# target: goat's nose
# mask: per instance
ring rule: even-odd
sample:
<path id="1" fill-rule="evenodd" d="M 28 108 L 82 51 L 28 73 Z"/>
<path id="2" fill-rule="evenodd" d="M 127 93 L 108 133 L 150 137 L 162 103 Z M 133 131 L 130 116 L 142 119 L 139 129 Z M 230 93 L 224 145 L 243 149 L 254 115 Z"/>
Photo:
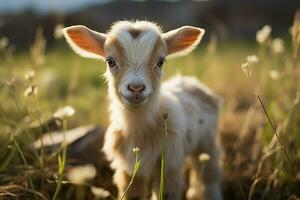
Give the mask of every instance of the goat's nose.
<path id="1" fill-rule="evenodd" d="M 143 84 L 129 84 L 127 88 L 128 88 L 128 90 L 134 93 L 140 93 L 145 89 L 145 85 Z"/>

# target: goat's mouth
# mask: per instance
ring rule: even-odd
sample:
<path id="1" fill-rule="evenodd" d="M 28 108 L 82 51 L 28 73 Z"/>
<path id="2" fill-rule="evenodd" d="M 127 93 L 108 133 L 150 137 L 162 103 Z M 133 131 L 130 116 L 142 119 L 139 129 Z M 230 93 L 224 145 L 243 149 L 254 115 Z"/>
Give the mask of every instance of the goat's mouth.
<path id="1" fill-rule="evenodd" d="M 126 97 L 122 95 L 121 94 L 122 101 L 125 105 L 133 108 L 139 107 L 145 105 L 147 103 L 148 99 L 149 96 L 134 96 Z"/>

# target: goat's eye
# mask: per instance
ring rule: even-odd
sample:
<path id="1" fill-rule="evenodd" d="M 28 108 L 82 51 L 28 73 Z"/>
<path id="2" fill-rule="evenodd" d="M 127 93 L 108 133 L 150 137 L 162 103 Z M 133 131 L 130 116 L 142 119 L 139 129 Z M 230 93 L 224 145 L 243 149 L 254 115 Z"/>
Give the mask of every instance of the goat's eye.
<path id="1" fill-rule="evenodd" d="M 106 61 L 110 68 L 111 66 L 111 68 L 115 66 L 116 66 L 116 62 L 115 61 L 112 57 L 108 57 L 106 60 Z"/>
<path id="2" fill-rule="evenodd" d="M 165 62 L 165 58 L 160 58 L 157 63 L 157 67 L 161 68 Z"/>

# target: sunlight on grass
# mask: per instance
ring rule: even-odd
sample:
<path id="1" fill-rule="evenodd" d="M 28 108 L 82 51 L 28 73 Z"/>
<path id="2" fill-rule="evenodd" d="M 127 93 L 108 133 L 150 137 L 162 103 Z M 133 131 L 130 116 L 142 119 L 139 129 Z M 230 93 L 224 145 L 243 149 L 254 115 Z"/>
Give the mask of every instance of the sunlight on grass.
<path id="1" fill-rule="evenodd" d="M 128 191 L 132 185 L 135 177 L 137 173 L 140 166 L 141 161 L 140 161 L 138 156 L 139 154 L 139 149 L 140 148 L 137 147 L 133 148 L 133 152 L 135 155 L 135 162 L 132 177 L 131 175 L 131 179 L 123 194 L 121 195 L 120 200 L 123 200 L 125 197 Z"/>

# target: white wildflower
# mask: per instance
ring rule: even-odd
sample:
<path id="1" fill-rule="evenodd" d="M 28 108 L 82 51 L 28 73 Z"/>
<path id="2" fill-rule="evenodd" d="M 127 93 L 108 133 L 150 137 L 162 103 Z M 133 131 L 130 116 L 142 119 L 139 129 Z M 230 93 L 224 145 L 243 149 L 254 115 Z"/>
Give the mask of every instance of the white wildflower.
<path id="1" fill-rule="evenodd" d="M 73 107 L 69 106 L 64 106 L 66 107 L 59 108 L 53 115 L 54 117 L 59 118 L 64 118 L 73 116 L 75 112 L 75 109 Z"/>
<path id="2" fill-rule="evenodd" d="M 208 162 L 206 161 L 210 160 L 210 156 L 206 153 L 203 153 L 201 154 L 200 154 L 198 158 L 200 162 Z"/>
<path id="3" fill-rule="evenodd" d="M 284 50 L 284 41 L 280 38 L 276 38 L 272 41 L 271 46 L 271 48 L 274 53 L 282 53 Z"/>
<path id="4" fill-rule="evenodd" d="M 276 70 L 270 70 L 269 74 L 270 76 L 273 80 L 277 80 L 279 77 L 279 72 Z"/>
<path id="5" fill-rule="evenodd" d="M 62 30 L 64 27 L 65 26 L 61 24 L 57 24 L 55 27 L 54 32 L 54 38 L 59 39 L 63 37 L 63 33 Z"/>
<path id="6" fill-rule="evenodd" d="M 241 69 L 242 67 L 242 69 L 248 78 L 250 78 L 252 75 L 252 66 L 246 62 L 247 63 L 243 63 Z"/>
<path id="7" fill-rule="evenodd" d="M 139 152 L 139 148 L 137 147 L 135 147 L 131 150 L 135 153 Z"/>
<path id="8" fill-rule="evenodd" d="M 26 88 L 24 92 L 24 96 L 27 97 L 34 95 L 37 95 L 38 89 L 35 85 L 30 85 L 30 86 Z"/>
<path id="9" fill-rule="evenodd" d="M 35 75 L 35 71 L 31 70 L 25 73 L 25 79 L 27 80 L 31 80 Z"/>
<path id="10" fill-rule="evenodd" d="M 263 43 L 268 39 L 270 35 L 272 30 L 270 26 L 269 25 L 265 25 L 261 30 L 257 31 L 256 35 L 256 39 L 258 43 L 262 44 Z"/>
<path id="11" fill-rule="evenodd" d="M 110 195 L 109 191 L 106 190 L 102 188 L 97 188 L 99 187 L 92 186 L 91 189 L 91 191 L 97 199 L 103 199 L 109 197 Z"/>
<path id="12" fill-rule="evenodd" d="M 2 37 L 0 40 L 0 49 L 4 49 L 8 46 L 9 42 L 8 38 L 6 37 Z"/>
<path id="13" fill-rule="evenodd" d="M 246 59 L 248 63 L 253 63 L 251 64 L 258 63 L 259 62 L 259 58 L 255 55 L 249 55 L 249 57 L 248 55 Z"/>
<path id="14" fill-rule="evenodd" d="M 67 174 L 67 176 L 70 182 L 76 184 L 83 184 L 87 182 L 89 180 L 93 179 L 96 175 L 96 170 L 94 166 L 90 164 L 88 165 L 82 166 L 78 166 L 71 169 Z"/>

